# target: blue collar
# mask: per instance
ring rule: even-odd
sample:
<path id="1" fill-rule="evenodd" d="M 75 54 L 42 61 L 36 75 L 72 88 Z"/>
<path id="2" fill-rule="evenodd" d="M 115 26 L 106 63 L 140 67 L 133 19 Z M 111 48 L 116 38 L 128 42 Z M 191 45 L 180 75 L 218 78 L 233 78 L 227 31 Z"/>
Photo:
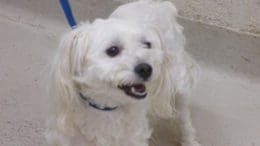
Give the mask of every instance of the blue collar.
<path id="1" fill-rule="evenodd" d="M 96 103 L 95 102 L 94 100 L 89 97 L 84 96 L 82 93 L 79 93 L 79 95 L 82 99 L 88 103 L 88 105 L 98 110 L 103 111 L 112 111 L 117 109 L 119 107 L 117 106 L 110 107 L 106 106 L 100 105 Z"/>

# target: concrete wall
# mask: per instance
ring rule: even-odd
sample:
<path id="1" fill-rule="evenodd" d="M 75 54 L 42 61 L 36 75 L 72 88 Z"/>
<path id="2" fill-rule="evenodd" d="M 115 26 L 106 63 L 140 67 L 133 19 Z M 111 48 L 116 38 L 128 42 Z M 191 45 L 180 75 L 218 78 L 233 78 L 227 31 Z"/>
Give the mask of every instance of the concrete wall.
<path id="1" fill-rule="evenodd" d="M 176 4 L 180 14 L 182 16 L 189 19 L 199 21 L 205 23 L 227 28 L 237 31 L 253 33 L 259 35 L 260 35 L 260 0 L 172 0 Z"/>
<path id="2" fill-rule="evenodd" d="M 169 0 L 174 2 L 176 6 L 179 10 L 180 17 L 195 21 L 198 21 L 203 23 L 217 26 L 222 27 L 236 31 L 241 32 L 251 33 L 255 35 L 260 35 L 260 0 Z M 90 20 L 96 17 L 106 17 L 110 14 L 106 13 L 109 11 L 112 12 L 115 8 L 121 4 L 131 1 L 136 1 L 134 0 L 70 0 L 72 4 L 76 18 L 81 21 Z M 59 7 L 58 0 L 5 0 L 0 0 L 3 5 L 0 8 L 2 9 L 6 9 L 6 6 L 10 6 L 33 11 L 34 16 L 36 20 L 36 17 L 45 16 L 49 18 L 54 18 L 60 20 L 64 20 L 62 12 Z"/>

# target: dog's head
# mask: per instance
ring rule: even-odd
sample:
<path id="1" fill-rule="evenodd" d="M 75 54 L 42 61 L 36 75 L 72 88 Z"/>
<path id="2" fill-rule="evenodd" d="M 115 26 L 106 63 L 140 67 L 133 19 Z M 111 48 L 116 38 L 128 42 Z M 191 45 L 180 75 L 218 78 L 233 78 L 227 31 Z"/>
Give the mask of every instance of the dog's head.
<path id="1" fill-rule="evenodd" d="M 159 35 L 155 29 L 129 22 L 117 19 L 111 19 L 103 20 L 99 19 L 91 24 L 84 24 L 78 28 L 69 33 L 64 37 L 60 46 L 60 50 L 54 68 L 59 75 L 56 75 L 56 79 L 66 82 L 75 92 L 81 93 L 94 99 L 99 102 L 109 104 L 124 104 L 139 101 L 146 98 L 152 93 L 151 86 L 154 82 L 161 75 L 161 65 L 162 67 L 164 53 L 161 40 Z"/>
<path id="2" fill-rule="evenodd" d="M 174 29 L 166 32 L 162 32 L 152 25 L 136 23 L 122 19 L 111 18 L 104 20 L 99 19 L 91 23 L 83 24 L 65 35 L 61 42 L 59 51 L 53 66 L 51 87 L 58 104 L 60 107 L 61 112 L 73 112 L 82 102 L 79 95 L 80 94 L 90 97 L 99 103 L 107 105 L 114 105 L 119 106 L 129 104 L 141 103 L 148 100 L 152 102 L 152 107 L 157 115 L 171 115 L 174 109 L 173 102 L 176 91 L 186 89 L 192 81 L 189 70 L 189 61 L 185 62 L 185 53 L 183 50 L 183 44 L 181 27 L 176 22 L 171 29 Z"/>

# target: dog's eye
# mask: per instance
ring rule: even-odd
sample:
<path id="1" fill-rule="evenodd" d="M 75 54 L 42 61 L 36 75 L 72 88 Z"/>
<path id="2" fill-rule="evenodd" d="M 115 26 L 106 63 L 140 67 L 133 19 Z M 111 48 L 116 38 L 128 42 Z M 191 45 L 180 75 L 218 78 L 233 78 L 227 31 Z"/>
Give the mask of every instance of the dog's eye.
<path id="1" fill-rule="evenodd" d="M 151 49 L 152 45 L 151 42 L 147 41 L 144 41 L 143 44 L 145 48 Z"/>
<path id="2" fill-rule="evenodd" d="M 119 47 L 115 46 L 113 46 L 111 47 L 106 50 L 106 54 L 111 57 L 114 57 L 120 53 L 120 51 Z"/>

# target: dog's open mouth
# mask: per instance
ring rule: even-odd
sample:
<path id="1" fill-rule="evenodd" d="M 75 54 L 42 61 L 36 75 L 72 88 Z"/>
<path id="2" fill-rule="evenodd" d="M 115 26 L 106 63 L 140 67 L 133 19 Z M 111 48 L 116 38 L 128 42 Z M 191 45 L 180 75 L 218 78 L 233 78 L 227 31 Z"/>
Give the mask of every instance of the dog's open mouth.
<path id="1" fill-rule="evenodd" d="M 147 95 L 146 88 L 144 84 L 135 84 L 131 85 L 121 85 L 117 87 L 125 92 L 125 94 L 126 94 L 134 98 L 138 99 L 142 99 L 146 97 Z"/>

